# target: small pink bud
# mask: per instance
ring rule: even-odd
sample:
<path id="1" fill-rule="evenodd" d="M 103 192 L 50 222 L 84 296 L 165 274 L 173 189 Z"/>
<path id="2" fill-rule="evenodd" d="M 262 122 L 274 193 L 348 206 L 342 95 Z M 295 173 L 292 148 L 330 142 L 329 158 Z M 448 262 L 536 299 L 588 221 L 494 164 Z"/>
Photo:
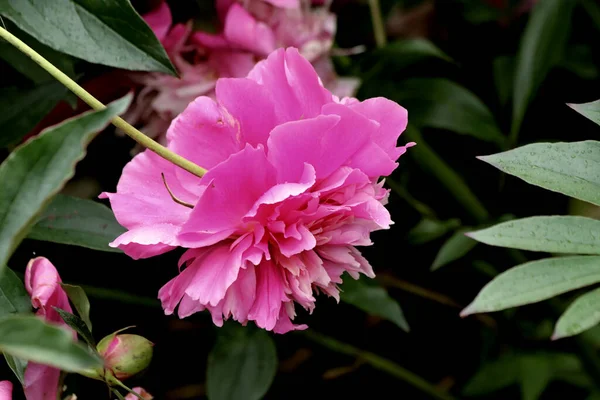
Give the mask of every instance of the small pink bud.
<path id="1" fill-rule="evenodd" d="M 105 364 L 105 369 L 109 370 L 118 379 L 126 379 L 137 374 L 147 368 L 151 361 L 153 353 L 153 343 L 141 336 L 130 334 L 114 334 L 114 333 L 101 340 L 97 346 L 98 353 L 104 358 Z"/>
<path id="2" fill-rule="evenodd" d="M 133 391 L 139 394 L 143 398 L 147 400 L 152 400 L 153 396 L 144 389 L 140 387 L 135 387 L 134 386 Z M 133 394 L 129 393 L 125 398 L 125 400 L 138 400 L 139 398 Z"/>

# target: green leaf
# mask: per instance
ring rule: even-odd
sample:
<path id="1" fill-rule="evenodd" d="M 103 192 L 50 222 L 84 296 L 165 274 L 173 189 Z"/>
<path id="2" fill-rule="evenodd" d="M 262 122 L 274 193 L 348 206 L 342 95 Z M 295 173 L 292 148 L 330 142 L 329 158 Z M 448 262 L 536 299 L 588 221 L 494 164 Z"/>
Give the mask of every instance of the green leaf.
<path id="1" fill-rule="evenodd" d="M 58 82 L 54 81 L 43 84 L 32 89 L 28 89 L 10 88 L 0 89 L 0 109 L 4 111 L 0 115 L 0 147 L 5 147 L 17 143 L 39 123 L 45 115 L 49 113 L 62 98 L 66 95 L 67 89 Z"/>
<path id="2" fill-rule="evenodd" d="M 87 113 L 77 118 L 69 120 L 57 126 L 49 128 L 11 153 L 7 159 L 0 165 L 0 234 L 0 273 L 14 250 L 25 236 L 38 215 L 52 198 L 73 175 L 75 164 L 84 157 L 86 147 L 98 131 L 102 130 L 113 117 L 127 109 L 132 96 L 127 96 L 109 105 L 105 110 Z"/>
<path id="3" fill-rule="evenodd" d="M 499 129 L 493 115 L 484 103 L 469 90 L 449 80 L 440 78 L 412 78 L 398 83 L 396 87 L 398 92 L 395 100 L 410 110 L 411 123 L 418 127 L 430 127 L 444 129 L 461 134 L 467 135 L 500 145 L 504 143 L 506 139 Z"/>
<path id="4" fill-rule="evenodd" d="M 600 256 L 569 256 L 545 259 L 529 262 L 512 268 L 500 274 L 485 286 L 470 305 L 461 312 L 461 316 L 484 312 L 498 311 L 517 306 L 538 302 L 566 292 L 600 282 Z"/>
<path id="5" fill-rule="evenodd" d="M 586 254 L 600 255 L 600 221 L 589 218 L 574 216 L 536 216 L 502 223 L 483 230 L 468 233 L 469 237 L 489 245 L 535 251 L 540 251 L 554 253 Z"/>
<path id="6" fill-rule="evenodd" d="M 443 245 L 436 256 L 430 269 L 434 271 L 446 265 L 463 257 L 474 248 L 477 243 L 472 239 L 466 236 L 465 234 L 470 229 L 464 228 L 455 232 Z"/>
<path id="7" fill-rule="evenodd" d="M 38 84 L 55 80 L 52 76 L 29 57 L 25 54 L 9 43 L 5 41 L 0 41 L 0 58 L 4 60 L 16 70 L 31 80 L 33 83 Z M 9 21 L 5 21 L 7 30 L 19 38 L 56 67 L 71 78 L 75 78 L 73 60 L 70 56 L 58 52 L 42 44 L 29 35 L 19 29 Z"/>
<path id="8" fill-rule="evenodd" d="M 600 126 L 600 99 L 595 101 L 586 103 L 576 104 L 568 104 L 568 106 L 579 113 L 592 121 Z"/>
<path id="9" fill-rule="evenodd" d="M 43 213 L 32 228 L 27 237 L 33 239 L 79 246 L 96 250 L 111 252 L 120 252 L 122 251 L 111 247 L 107 245 L 126 230 L 117 222 L 111 210 L 107 207 L 94 201 L 62 195 L 57 195 Z"/>
<path id="10" fill-rule="evenodd" d="M 90 332 L 92 331 L 92 324 L 89 316 L 90 310 L 90 304 L 87 296 L 84 290 L 79 286 L 61 283 L 61 287 L 65 290 L 69 299 L 74 306 L 78 313 L 80 317 L 85 323 Z"/>
<path id="11" fill-rule="evenodd" d="M 162 46 L 149 27 L 137 13 L 128 0 L 52 0 L 0 0 L 0 13 L 12 21 L 20 28 L 44 44 L 64 53 L 95 63 L 131 70 L 156 71 L 175 75 L 176 72 Z"/>
<path id="12" fill-rule="evenodd" d="M 274 378 L 278 363 L 275 345 L 267 333 L 263 330 L 253 329 L 230 324 L 221 329 L 217 342 L 208 357 L 207 374 L 207 392 L 209 400 L 257 400 L 262 398 L 267 392 Z"/>
<path id="13" fill-rule="evenodd" d="M 24 377 L 25 369 L 27 365 L 27 361 L 14 357 L 11 355 L 5 353 L 3 354 L 7 364 L 22 385 L 25 383 Z"/>
<path id="14" fill-rule="evenodd" d="M 19 278 L 11 269 L 5 268 L 0 278 L 0 317 L 12 314 L 32 313 L 32 306 L 30 297 L 25 289 L 23 282 Z"/>
<path id="15" fill-rule="evenodd" d="M 441 221 L 429 218 L 423 218 L 416 226 L 409 231 L 407 239 L 409 243 L 417 245 L 426 243 L 436 239 L 457 228 L 460 224 L 460 220 L 456 219 L 452 219 L 445 221 Z"/>
<path id="16" fill-rule="evenodd" d="M 513 84 L 513 114 L 511 130 L 511 138 L 515 140 L 521 127 L 527 108 L 534 95 L 547 74 L 561 59 L 569 36 L 571 19 L 571 15 L 575 0 L 546 0 L 536 2 L 523 33 L 516 61 L 515 78 Z"/>
<path id="17" fill-rule="evenodd" d="M 561 353 L 545 353 L 541 352 L 534 354 L 510 354 L 501 356 L 498 360 L 485 364 L 471 379 L 462 391 L 465 396 L 479 396 L 488 394 L 513 385 L 520 385 L 523 400 L 535 400 L 539 398 L 550 382 L 556 380 L 565 381 L 580 386 L 586 386 L 590 383 L 586 376 L 581 364 L 577 357 L 571 354 Z"/>
<path id="18" fill-rule="evenodd" d="M 91 333 L 86 324 L 82 319 L 75 315 L 57 307 L 52 307 L 60 316 L 65 323 L 74 330 L 89 344 L 91 348 L 95 348 L 96 344 Z"/>
<path id="19" fill-rule="evenodd" d="M 503 107 L 507 105 L 512 96 L 512 83 L 514 79 L 515 60 L 513 56 L 499 56 L 493 60 L 493 67 L 494 81 L 499 101 Z"/>
<path id="20" fill-rule="evenodd" d="M 597 288 L 577 298 L 560 317 L 556 324 L 554 332 L 552 337 L 554 340 L 570 336 L 576 335 L 600 323 L 600 288 Z"/>
<path id="21" fill-rule="evenodd" d="M 594 141 L 584 141 L 568 143 L 540 143 L 528 145 L 504 152 L 479 158 L 504 172 L 518 177 L 529 183 L 582 200 L 587 201 L 593 204 L 600 205 L 600 142 Z"/>
<path id="22" fill-rule="evenodd" d="M 102 367 L 102 362 L 101 358 L 92 354 L 82 345 L 74 341 L 71 332 L 61 327 L 49 324 L 35 316 L 11 316 L 0 319 L 0 350 L 11 355 L 27 360 L 56 367 L 69 372 L 79 372 L 91 368 Z"/>
<path id="23" fill-rule="evenodd" d="M 440 59 L 449 62 L 454 62 L 451 58 L 430 41 L 422 38 L 413 38 L 396 41 L 389 44 L 382 48 L 375 50 L 372 55 L 374 59 L 383 61 L 394 66 L 396 71 L 400 69 L 432 58 Z"/>
<path id="24" fill-rule="evenodd" d="M 364 283 L 365 279 L 355 280 L 346 274 L 341 290 L 341 300 L 358 308 L 368 314 L 381 317 L 392 322 L 407 333 L 410 329 L 398 302 L 391 297 L 384 288 L 370 284 Z"/>

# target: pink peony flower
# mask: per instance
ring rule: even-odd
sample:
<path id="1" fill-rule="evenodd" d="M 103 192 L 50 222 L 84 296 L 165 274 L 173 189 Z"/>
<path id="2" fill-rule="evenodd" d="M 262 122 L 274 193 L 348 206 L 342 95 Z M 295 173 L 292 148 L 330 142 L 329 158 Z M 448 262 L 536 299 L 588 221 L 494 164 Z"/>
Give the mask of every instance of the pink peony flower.
<path id="1" fill-rule="evenodd" d="M 132 390 L 140 395 L 145 399 L 148 400 L 152 400 L 153 396 L 144 389 L 140 387 L 134 387 Z M 125 400 L 138 400 L 139 398 L 133 394 L 131 393 L 125 397 Z"/>
<path id="2" fill-rule="evenodd" d="M 66 327 L 73 332 L 74 339 L 77 334 L 67 327 L 60 316 L 52 307 L 58 307 L 68 312 L 72 312 L 67 295 L 60 285 L 61 280 L 56 269 L 48 259 L 41 257 L 37 257 L 28 263 L 25 275 L 25 287 L 31 297 L 32 306 L 37 309 L 36 315 L 52 323 Z M 57 396 L 60 374 L 60 370 L 50 366 L 29 362 L 26 368 L 24 378 L 24 390 L 27 400 L 56 400 Z"/>
<path id="3" fill-rule="evenodd" d="M 188 249 L 180 259 L 180 273 L 158 292 L 166 314 L 172 314 L 176 307 L 181 318 L 208 308 L 216 325 L 221 326 L 224 319 L 232 318 L 243 324 L 253 320 L 260 327 L 280 333 L 307 327 L 293 324 L 295 302 L 310 312 L 315 308 L 315 293 L 322 292 L 339 299 L 338 286 L 345 271 L 356 280 L 361 273 L 373 278 L 373 269 L 354 246 L 370 245 L 369 232 L 388 228 L 392 222 L 384 206 L 388 193 L 379 177 L 389 175 L 397 166 L 396 160 L 413 144 L 397 147 L 397 140 L 407 123 L 407 111 L 397 104 L 381 97 L 360 102 L 351 98 L 339 99 L 323 87 L 311 64 L 293 48 L 277 50 L 253 69 L 246 78 L 220 79 L 215 87 L 218 103 L 207 97 L 198 98 L 173 122 L 167 134 L 168 148 L 210 170 L 201 178 L 197 178 L 148 151 L 139 154 L 125 167 L 115 193 L 103 193 L 100 197 L 110 199 L 116 219 L 129 230 L 110 244 L 136 259 L 159 255 L 180 246 Z M 194 208 L 174 203 L 161 178 L 162 173 L 173 195 Z"/>
<path id="4" fill-rule="evenodd" d="M 12 392 L 13 386 L 11 382 L 9 381 L 0 381 L 0 400 L 12 400 Z"/>
<path id="5" fill-rule="evenodd" d="M 213 97 L 217 79 L 223 77 L 245 77 L 258 61 L 279 47 L 297 46 L 303 55 L 313 62 L 325 85 L 341 97 L 353 95 L 360 81 L 354 78 L 338 78 L 335 72 L 329 56 L 336 28 L 335 16 L 324 7 L 312 9 L 306 0 L 256 0 L 239 3 L 234 0 L 216 0 L 216 6 L 223 20 L 223 32 L 217 35 L 192 31 L 191 23 L 173 25 L 171 13 L 166 2 L 162 2 L 158 8 L 143 16 L 165 48 L 171 60 L 179 72 L 180 78 L 158 73 L 132 73 L 129 77 L 141 87 L 133 104 L 124 117 L 130 123 L 139 126 L 144 133 L 164 144 L 166 140 L 165 134 L 170 123 L 194 99 L 203 95 Z"/>

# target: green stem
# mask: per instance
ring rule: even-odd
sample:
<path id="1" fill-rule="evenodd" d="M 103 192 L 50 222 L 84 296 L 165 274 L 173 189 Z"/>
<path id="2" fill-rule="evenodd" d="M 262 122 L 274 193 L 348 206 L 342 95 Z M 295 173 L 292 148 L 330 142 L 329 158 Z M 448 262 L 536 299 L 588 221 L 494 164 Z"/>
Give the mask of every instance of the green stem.
<path id="1" fill-rule="evenodd" d="M 112 382 L 114 383 L 128 392 L 134 395 L 141 400 L 146 400 L 142 396 L 130 388 L 128 387 L 119 380 L 115 378 Z"/>
<path id="2" fill-rule="evenodd" d="M 364 361 L 374 367 L 404 381 L 435 398 L 441 400 L 455 400 L 455 398 L 447 393 L 437 388 L 419 376 L 407 370 L 395 363 L 389 360 L 370 352 L 365 351 L 327 336 L 309 330 L 301 332 L 306 338 L 334 351 L 340 353 L 355 357 Z"/>
<path id="3" fill-rule="evenodd" d="M 369 0 L 369 4 L 371 15 L 374 33 L 376 44 L 378 48 L 384 47 L 386 44 L 386 39 L 385 28 L 380 6 L 379 0 Z"/>
<path id="4" fill-rule="evenodd" d="M 472 217 L 479 224 L 487 222 L 489 218 L 488 212 L 461 177 L 432 150 L 422 138 L 419 131 L 410 125 L 402 135 L 408 141 L 413 141 L 418 144 L 408 152 L 419 165 L 424 170 L 435 177 L 444 186 Z"/>
<path id="5" fill-rule="evenodd" d="M 385 183 L 400 197 L 410 205 L 418 212 L 423 216 L 428 217 L 433 219 L 437 219 L 435 212 L 430 207 L 414 198 L 402 185 L 391 178 L 385 178 Z"/>
<path id="6" fill-rule="evenodd" d="M 113 388 L 113 389 L 110 390 L 116 395 L 119 400 L 125 400 L 125 396 L 124 398 L 123 396 L 118 390 Z"/>
<path id="7" fill-rule="evenodd" d="M 107 107 L 99 101 L 74 81 L 22 41 L 0 26 L 0 37 L 4 39 L 26 55 L 39 65 L 56 79 L 64 85 L 94 110 L 101 110 Z M 170 162 L 199 177 L 201 177 L 206 173 L 205 169 L 166 148 L 144 134 L 119 117 L 115 117 L 111 122 L 116 126 L 141 145 L 149 149 Z"/>

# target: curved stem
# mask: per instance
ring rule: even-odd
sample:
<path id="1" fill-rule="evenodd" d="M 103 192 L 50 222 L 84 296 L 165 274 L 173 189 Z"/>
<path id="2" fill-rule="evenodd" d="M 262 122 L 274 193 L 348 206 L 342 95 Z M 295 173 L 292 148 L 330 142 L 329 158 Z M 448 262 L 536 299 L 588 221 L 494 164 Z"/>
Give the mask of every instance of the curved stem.
<path id="1" fill-rule="evenodd" d="M 107 107 L 74 81 L 22 41 L 0 26 L 0 37 L 4 39 L 26 55 L 39 65 L 56 79 L 64 85 L 94 110 L 101 110 Z M 166 148 L 147 136 L 119 117 L 115 117 L 111 122 L 116 126 L 141 145 L 149 149 L 165 159 L 195 175 L 201 177 L 206 173 L 205 169 Z"/>
<path id="2" fill-rule="evenodd" d="M 374 33 L 376 44 L 378 48 L 384 47 L 386 44 L 386 39 L 385 28 L 381 11 L 379 0 L 369 0 L 369 4 L 371 15 Z"/>
<path id="3" fill-rule="evenodd" d="M 308 330 L 301 332 L 306 338 L 334 351 L 340 353 L 352 356 L 362 360 L 375 368 L 385 372 L 408 383 L 413 386 L 428 394 L 433 398 L 440 400 L 456 400 L 453 396 L 437 388 L 419 376 L 391 361 L 373 353 L 365 351 L 327 336 Z"/>

